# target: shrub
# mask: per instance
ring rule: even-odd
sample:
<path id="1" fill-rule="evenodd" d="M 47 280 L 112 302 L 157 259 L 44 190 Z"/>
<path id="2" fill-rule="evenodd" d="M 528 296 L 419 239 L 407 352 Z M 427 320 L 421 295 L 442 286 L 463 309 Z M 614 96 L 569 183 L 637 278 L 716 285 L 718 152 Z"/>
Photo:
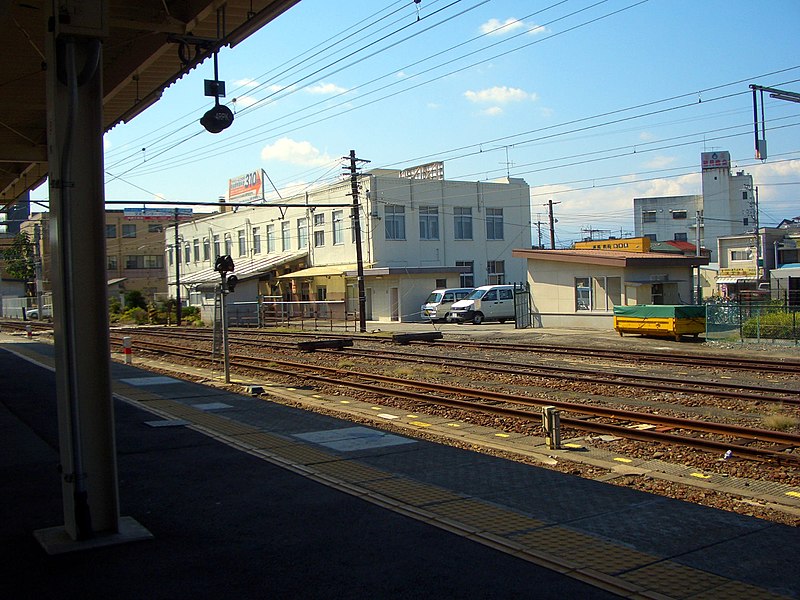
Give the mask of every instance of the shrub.
<path id="1" fill-rule="evenodd" d="M 776 339 L 796 339 L 800 333 L 800 322 L 795 313 L 789 312 L 772 312 L 758 314 L 746 320 L 742 325 L 742 336 L 753 338 L 758 337 Z"/>

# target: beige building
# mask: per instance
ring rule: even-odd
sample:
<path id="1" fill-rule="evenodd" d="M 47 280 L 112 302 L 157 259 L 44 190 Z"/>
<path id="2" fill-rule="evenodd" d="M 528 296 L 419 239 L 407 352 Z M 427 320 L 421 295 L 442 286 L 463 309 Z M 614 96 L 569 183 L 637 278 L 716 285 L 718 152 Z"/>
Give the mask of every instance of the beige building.
<path id="1" fill-rule="evenodd" d="M 692 297 L 692 270 L 701 265 L 707 265 L 709 258 L 650 252 L 646 253 L 608 250 L 554 250 L 518 249 L 513 251 L 513 256 L 527 260 L 527 279 L 530 286 L 533 319 L 536 326 L 596 329 L 613 329 L 613 306 L 618 305 L 659 304 L 667 305 L 688 304 Z"/>
<path id="2" fill-rule="evenodd" d="M 165 227 L 169 225 L 169 221 L 144 220 L 136 216 L 127 216 L 123 210 L 106 211 L 106 256 L 107 276 L 110 296 L 122 295 L 126 292 L 136 290 L 141 292 L 147 301 L 160 301 L 166 299 L 167 289 L 165 263 Z M 42 262 L 42 291 L 46 293 L 51 290 L 49 275 L 51 268 L 49 213 L 34 213 L 20 227 L 21 231 L 26 231 L 32 240 L 39 238 L 39 249 Z"/>

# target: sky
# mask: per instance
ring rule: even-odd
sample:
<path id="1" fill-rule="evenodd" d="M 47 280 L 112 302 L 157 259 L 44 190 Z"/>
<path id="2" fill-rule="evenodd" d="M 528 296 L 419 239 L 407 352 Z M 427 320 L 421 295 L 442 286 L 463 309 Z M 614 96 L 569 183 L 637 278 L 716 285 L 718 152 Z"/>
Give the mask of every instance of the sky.
<path id="1" fill-rule="evenodd" d="M 239 45 L 219 52 L 219 77 L 227 83 L 224 103 L 236 113 L 232 127 L 218 134 L 207 133 L 198 121 L 214 100 L 204 96 L 204 79 L 213 79 L 213 63 L 209 60 L 165 91 L 161 100 L 131 122 L 117 126 L 105 135 L 106 200 L 136 205 L 157 199 L 180 203 L 215 201 L 227 193 L 229 179 L 261 168 L 284 197 L 341 178 L 344 157 L 353 149 L 369 168 L 400 168 L 444 160 L 446 179 L 482 181 L 508 176 L 523 178 L 530 186 L 534 244 L 540 220 L 544 245 L 549 245 L 548 201 L 553 200 L 557 248 L 583 238 L 633 235 L 633 198 L 700 193 L 700 153 L 715 150 L 729 150 L 734 171 L 750 172 L 759 191 L 761 225 L 768 226 L 800 215 L 800 104 L 763 97 L 768 160 L 755 160 L 751 83 L 800 93 L 800 3 L 796 0 L 427 0 L 353 0 L 345 4 L 328 0 L 301 0 L 297 5 Z M 31 197 L 42 200 L 47 192 L 43 185 Z"/>

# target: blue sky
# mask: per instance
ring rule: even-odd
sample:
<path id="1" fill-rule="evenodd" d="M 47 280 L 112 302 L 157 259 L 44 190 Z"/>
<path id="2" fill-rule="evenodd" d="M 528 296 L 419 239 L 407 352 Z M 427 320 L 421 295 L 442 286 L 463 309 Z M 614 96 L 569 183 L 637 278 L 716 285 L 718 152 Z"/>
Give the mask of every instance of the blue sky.
<path id="1" fill-rule="evenodd" d="M 484 180 L 507 175 L 524 178 L 532 188 L 532 220 L 546 220 L 548 199 L 555 204 L 557 246 L 582 238 L 588 227 L 615 235 L 633 233 L 633 197 L 700 193 L 700 153 L 707 150 L 729 150 L 735 166 L 752 174 L 760 192 L 761 224 L 771 225 L 800 213 L 800 104 L 766 98 L 769 157 L 766 162 L 754 160 L 751 83 L 800 92 L 800 3 L 795 0 L 603 0 L 424 0 L 420 1 L 356 0 L 345 4 L 328 0 L 301 0 L 298 5 L 243 43 L 219 54 L 219 71 L 228 88 L 225 101 L 237 114 L 231 128 L 217 135 L 205 133 L 197 120 L 214 102 L 203 96 L 203 80 L 214 77 L 210 60 L 166 91 L 161 101 L 140 116 L 106 134 L 107 200 L 213 201 L 226 193 L 228 179 L 262 167 L 283 193 L 336 179 L 342 171 L 339 159 L 353 149 L 373 167 L 399 168 L 443 159 L 447 179 Z"/>

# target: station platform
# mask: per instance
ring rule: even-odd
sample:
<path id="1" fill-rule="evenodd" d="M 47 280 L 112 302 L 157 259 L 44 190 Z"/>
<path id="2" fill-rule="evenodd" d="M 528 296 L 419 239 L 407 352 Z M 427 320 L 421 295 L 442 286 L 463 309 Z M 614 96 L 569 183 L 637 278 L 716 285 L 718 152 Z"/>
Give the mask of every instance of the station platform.
<path id="1" fill-rule="evenodd" d="M 271 402 L 267 397 L 241 394 L 112 361 L 121 516 L 133 518 L 152 535 L 152 539 L 61 554 L 46 554 L 34 536 L 34 531 L 63 524 L 52 345 L 5 336 L 0 341 L 0 474 L 4 482 L 0 499 L 0 598 L 355 598 L 649 598 L 653 599 L 800 598 L 800 539 L 798 529 L 598 482 L 465 449 L 369 427 L 364 420 L 350 420 Z"/>

